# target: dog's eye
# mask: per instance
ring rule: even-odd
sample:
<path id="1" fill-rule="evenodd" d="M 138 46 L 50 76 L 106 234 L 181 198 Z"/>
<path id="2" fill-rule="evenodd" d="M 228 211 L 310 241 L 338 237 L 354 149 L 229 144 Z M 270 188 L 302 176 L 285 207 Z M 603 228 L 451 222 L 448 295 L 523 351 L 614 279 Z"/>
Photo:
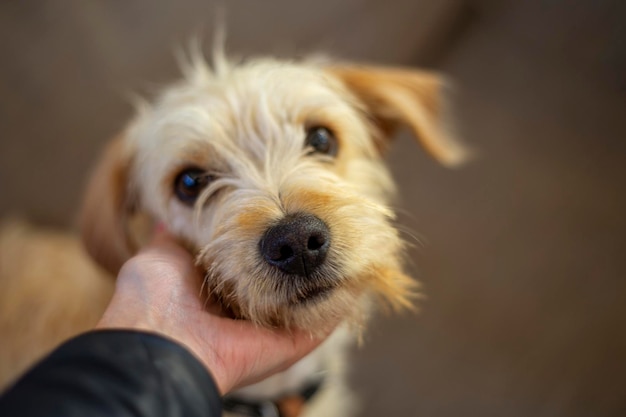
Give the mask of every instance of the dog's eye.
<path id="1" fill-rule="evenodd" d="M 190 205 L 194 203 L 204 188 L 210 183 L 213 178 L 203 170 L 196 168 L 191 168 L 183 171 L 176 177 L 174 185 L 174 190 L 178 199 L 182 202 Z"/>
<path id="2" fill-rule="evenodd" d="M 305 146 L 312 148 L 312 153 L 316 153 L 334 156 L 337 154 L 338 146 L 337 140 L 330 130 L 324 127 L 317 126 L 309 129 L 307 131 Z"/>

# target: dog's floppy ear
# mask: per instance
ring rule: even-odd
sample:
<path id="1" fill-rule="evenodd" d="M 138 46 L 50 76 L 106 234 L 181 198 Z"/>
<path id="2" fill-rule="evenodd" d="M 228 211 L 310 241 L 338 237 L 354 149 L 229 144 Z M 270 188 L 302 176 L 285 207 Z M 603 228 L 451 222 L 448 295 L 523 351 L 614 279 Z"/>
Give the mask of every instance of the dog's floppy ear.
<path id="1" fill-rule="evenodd" d="M 129 154 L 124 147 L 123 137 L 121 136 L 109 143 L 91 176 L 88 183 L 80 217 L 80 225 L 82 238 L 88 252 L 99 264 L 112 273 L 116 274 L 124 263 L 135 251 L 129 235 L 128 221 L 133 209 L 133 205 L 130 197 L 128 176 L 131 159 Z"/>
<path id="2" fill-rule="evenodd" d="M 426 151 L 442 164 L 448 166 L 457 166 L 469 157 L 467 150 L 452 138 L 450 134 L 444 130 L 442 90 L 445 84 L 440 76 L 431 72 L 396 68 L 347 66 L 336 66 L 328 68 L 331 74 L 339 78 L 350 91 L 365 105 L 368 116 L 372 118 L 385 137 L 378 147 L 383 149 L 399 125 L 405 125 L 409 127 Z"/>

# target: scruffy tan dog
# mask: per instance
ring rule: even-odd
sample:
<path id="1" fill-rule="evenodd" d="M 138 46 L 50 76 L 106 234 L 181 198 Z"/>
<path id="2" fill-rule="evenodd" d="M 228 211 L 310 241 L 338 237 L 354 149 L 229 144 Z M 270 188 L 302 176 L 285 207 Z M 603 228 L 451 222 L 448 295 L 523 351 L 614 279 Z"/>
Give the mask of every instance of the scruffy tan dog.
<path id="1" fill-rule="evenodd" d="M 343 382 L 344 346 L 356 337 L 375 299 L 397 308 L 410 307 L 416 285 L 402 270 L 402 242 L 392 224 L 393 214 L 387 203 L 395 188 L 381 157 L 398 125 L 410 127 L 426 150 L 446 166 L 462 162 L 465 152 L 447 137 L 441 126 L 441 78 L 431 73 L 411 70 L 335 64 L 258 59 L 236 64 L 217 54 L 212 69 L 197 57 L 184 67 L 185 79 L 167 89 L 151 104 L 143 104 L 125 132 L 109 145 L 89 184 L 82 217 L 82 237 L 91 256 L 112 274 L 139 248 L 156 221 L 162 223 L 196 255 L 197 264 L 206 274 L 206 294 L 221 303 L 230 314 L 264 326 L 299 327 L 315 333 L 338 317 L 344 322 L 321 347 L 287 371 L 234 393 L 226 405 L 233 412 L 251 415 L 262 410 L 268 417 L 278 409 L 283 416 L 347 416 L 351 407 Z M 16 253 L 1 258 L 0 304 L 1 372 L 4 383 L 63 338 L 87 328 L 98 318 L 111 294 L 112 284 L 103 282 L 102 272 L 82 259 L 52 259 L 65 246 L 73 246 L 70 258 L 82 258 L 74 239 L 56 245 L 48 235 L 13 227 L 3 232 L 0 251 Z M 19 259 L 58 265 L 26 273 L 17 264 Z M 37 246 L 54 248 L 46 255 L 28 248 Z M 43 312 L 32 306 L 32 300 L 47 306 Z M 23 247 L 19 254 L 13 249 L 18 241 Z"/>

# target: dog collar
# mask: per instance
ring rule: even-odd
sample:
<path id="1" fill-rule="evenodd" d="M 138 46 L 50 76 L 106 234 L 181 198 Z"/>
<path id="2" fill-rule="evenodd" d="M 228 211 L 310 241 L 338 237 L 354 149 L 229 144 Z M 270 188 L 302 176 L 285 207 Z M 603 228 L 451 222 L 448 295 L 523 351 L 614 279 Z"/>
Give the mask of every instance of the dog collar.
<path id="1" fill-rule="evenodd" d="M 307 403 L 318 393 L 324 382 L 324 378 L 320 377 L 306 384 L 300 391 L 282 396 L 275 399 L 262 400 L 258 401 L 244 399 L 239 397 L 230 395 L 222 399 L 223 410 L 248 417 L 295 417 L 300 416 L 303 406 Z"/>

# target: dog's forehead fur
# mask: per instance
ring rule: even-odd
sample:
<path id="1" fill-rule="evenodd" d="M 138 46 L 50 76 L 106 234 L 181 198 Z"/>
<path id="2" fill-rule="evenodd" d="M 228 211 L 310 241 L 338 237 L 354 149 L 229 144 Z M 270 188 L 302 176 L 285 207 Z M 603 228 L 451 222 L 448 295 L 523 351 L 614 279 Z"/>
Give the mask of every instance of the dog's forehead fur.
<path id="1" fill-rule="evenodd" d="M 285 142 L 298 142 L 298 148 L 301 148 L 304 131 L 303 127 L 321 125 L 332 127 L 354 124 L 363 129 L 362 115 L 358 110 L 358 103 L 337 79 L 320 67 L 296 63 L 264 59 L 230 67 L 225 73 L 214 73 L 206 66 L 196 65 L 178 85 L 168 88 L 149 110 L 142 112 L 138 125 L 147 127 L 136 136 L 137 146 L 143 149 L 157 141 L 171 142 L 171 146 L 177 146 L 176 141 L 182 140 L 212 145 L 218 153 L 220 149 L 244 149 L 261 145 L 276 147 L 285 146 Z M 349 142 L 372 152 L 374 148 L 368 147 L 367 132 L 360 130 Z M 296 128 L 298 132 L 289 132 L 290 128 Z"/>

